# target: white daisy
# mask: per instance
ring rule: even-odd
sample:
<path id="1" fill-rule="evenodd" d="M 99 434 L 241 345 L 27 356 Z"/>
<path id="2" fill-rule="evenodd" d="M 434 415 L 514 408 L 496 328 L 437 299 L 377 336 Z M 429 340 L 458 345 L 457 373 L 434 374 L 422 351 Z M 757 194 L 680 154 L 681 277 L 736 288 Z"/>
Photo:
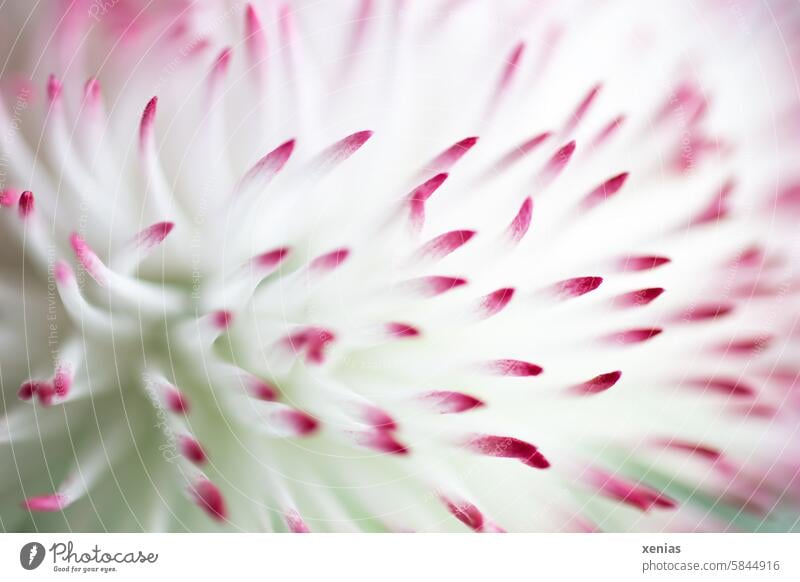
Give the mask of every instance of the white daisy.
<path id="1" fill-rule="evenodd" d="M 5 530 L 530 531 L 794 530 L 798 528 L 798 298 L 796 220 L 800 210 L 800 182 L 796 173 L 798 98 L 794 68 L 800 14 L 792 2 L 437 0 L 270 1 L 51 2 L 3 7 L 0 131 L 0 183 L 2 210 L 0 359 L 2 387 L 0 517 Z"/>

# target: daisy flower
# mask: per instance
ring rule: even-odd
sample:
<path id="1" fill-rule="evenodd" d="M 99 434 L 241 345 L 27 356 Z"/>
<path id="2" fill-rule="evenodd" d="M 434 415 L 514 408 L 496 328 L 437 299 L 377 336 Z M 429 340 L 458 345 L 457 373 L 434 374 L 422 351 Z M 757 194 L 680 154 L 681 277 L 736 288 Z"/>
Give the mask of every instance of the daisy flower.
<path id="1" fill-rule="evenodd" d="M 800 12 L 792 1 L 388 0 L 159 0 L 50 0 L 0 6 L 0 314 L 0 524 L 11 531 L 793 531 L 800 520 L 798 265 L 800 106 L 796 72 Z"/>

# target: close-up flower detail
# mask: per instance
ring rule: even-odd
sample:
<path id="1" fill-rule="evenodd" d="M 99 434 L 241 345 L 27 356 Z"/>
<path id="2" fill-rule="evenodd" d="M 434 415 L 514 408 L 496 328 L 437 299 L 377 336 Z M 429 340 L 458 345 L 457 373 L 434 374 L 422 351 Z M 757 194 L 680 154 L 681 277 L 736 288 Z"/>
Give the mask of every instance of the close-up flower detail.
<path id="1" fill-rule="evenodd" d="M 787 532 L 800 530 L 800 237 L 800 95 L 798 81 L 800 7 L 792 0 L 593 1 L 589 0 L 46 0 L 0 4 L 0 394 L 0 525 L 4 531 L 549 532 Z"/>

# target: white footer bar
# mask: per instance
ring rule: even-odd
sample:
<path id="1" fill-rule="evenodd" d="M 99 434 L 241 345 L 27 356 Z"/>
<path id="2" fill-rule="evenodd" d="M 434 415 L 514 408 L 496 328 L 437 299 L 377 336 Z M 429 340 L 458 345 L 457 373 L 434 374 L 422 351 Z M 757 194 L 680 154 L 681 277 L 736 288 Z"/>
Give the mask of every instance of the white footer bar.
<path id="1" fill-rule="evenodd" d="M 276 580 L 416 581 L 451 580 L 512 581 L 607 580 L 717 580 L 727 582 L 731 580 L 800 580 L 800 535 L 796 534 L 453 534 L 330 534 L 326 535 L 228 534 L 5 534 L 0 537 L 0 580 L 84 579 L 123 580 L 185 580 Z"/>

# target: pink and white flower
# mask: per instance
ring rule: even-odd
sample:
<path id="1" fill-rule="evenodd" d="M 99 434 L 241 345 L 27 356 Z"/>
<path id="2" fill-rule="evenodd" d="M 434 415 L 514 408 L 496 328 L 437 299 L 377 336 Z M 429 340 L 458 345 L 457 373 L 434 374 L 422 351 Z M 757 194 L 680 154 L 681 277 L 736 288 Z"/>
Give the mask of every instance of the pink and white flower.
<path id="1" fill-rule="evenodd" d="M 0 71 L 1 349 L 0 512 L 5 530 L 528 531 L 791 531 L 800 521 L 798 442 L 800 353 L 797 218 L 800 213 L 800 108 L 795 71 L 800 13 L 792 2 L 520 0 L 167 1 L 163 2 L 54 0 L 0 7 L 4 67 Z"/>

